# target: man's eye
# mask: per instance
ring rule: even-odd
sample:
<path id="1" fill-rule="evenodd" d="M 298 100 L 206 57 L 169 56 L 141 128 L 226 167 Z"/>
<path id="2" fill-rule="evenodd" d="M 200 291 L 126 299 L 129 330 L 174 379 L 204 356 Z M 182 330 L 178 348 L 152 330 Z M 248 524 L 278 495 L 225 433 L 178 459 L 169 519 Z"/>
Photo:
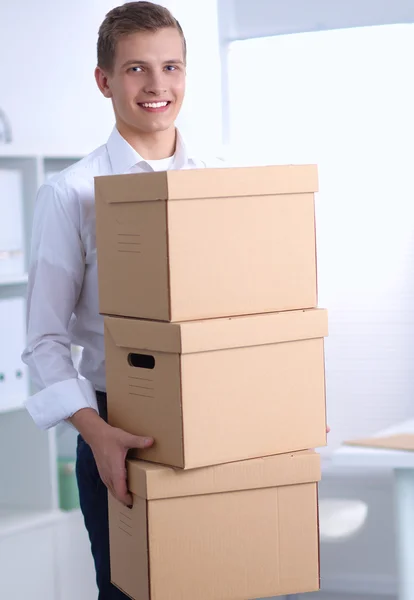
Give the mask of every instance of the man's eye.
<path id="1" fill-rule="evenodd" d="M 135 66 L 130 69 L 134 72 L 138 72 L 142 71 L 142 68 L 138 66 Z"/>
<path id="2" fill-rule="evenodd" d="M 166 69 L 170 71 L 172 71 L 176 70 L 176 67 L 173 65 L 170 65 L 166 66 Z"/>

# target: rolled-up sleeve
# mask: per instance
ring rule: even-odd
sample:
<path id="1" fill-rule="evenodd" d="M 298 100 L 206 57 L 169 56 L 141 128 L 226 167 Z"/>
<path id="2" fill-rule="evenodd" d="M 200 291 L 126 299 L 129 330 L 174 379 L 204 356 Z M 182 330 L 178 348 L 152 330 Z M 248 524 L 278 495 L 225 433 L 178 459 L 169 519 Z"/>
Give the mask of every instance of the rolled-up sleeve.
<path id="1" fill-rule="evenodd" d="M 85 254 L 80 233 L 80 214 L 78 197 L 67 187 L 55 183 L 42 185 L 37 195 L 34 213 L 27 299 L 27 345 L 22 354 L 22 359 L 28 366 L 31 379 L 35 387 L 35 393 L 26 401 L 26 407 L 36 424 L 43 429 L 47 429 L 70 417 L 80 409 L 91 407 L 97 410 L 95 392 L 91 382 L 80 377 L 73 363 L 71 350 L 70 325 L 75 316 L 77 303 L 82 289 L 85 266 Z"/>

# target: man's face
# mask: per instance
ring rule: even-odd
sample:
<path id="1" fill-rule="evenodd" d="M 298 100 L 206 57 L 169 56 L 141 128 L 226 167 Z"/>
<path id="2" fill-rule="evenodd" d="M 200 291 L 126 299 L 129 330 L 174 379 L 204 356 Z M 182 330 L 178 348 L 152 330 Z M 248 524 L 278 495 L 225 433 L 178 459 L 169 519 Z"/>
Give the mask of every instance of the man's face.
<path id="1" fill-rule="evenodd" d="M 165 28 L 155 32 L 137 32 L 120 39 L 117 45 L 114 67 L 111 74 L 101 75 L 102 81 L 106 79 L 103 91 L 104 95 L 112 99 L 118 127 L 122 130 L 136 133 L 147 134 L 164 131 L 173 127 L 184 98 L 185 88 L 185 66 L 183 42 L 179 32 L 173 28 Z"/>

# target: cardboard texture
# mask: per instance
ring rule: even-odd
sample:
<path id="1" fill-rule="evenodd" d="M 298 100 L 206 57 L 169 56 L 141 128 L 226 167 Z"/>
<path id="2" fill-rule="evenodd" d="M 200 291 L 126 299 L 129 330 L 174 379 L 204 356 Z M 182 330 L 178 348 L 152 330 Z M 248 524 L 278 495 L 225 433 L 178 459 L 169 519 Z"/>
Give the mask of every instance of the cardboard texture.
<path id="1" fill-rule="evenodd" d="M 134 502 L 132 509 L 128 509 L 109 496 L 110 553 L 112 582 L 133 600 L 242 600 L 294 593 L 304 593 L 319 590 L 319 548 L 317 483 L 320 479 L 320 456 L 313 451 L 270 457 L 188 471 L 181 471 L 141 461 L 128 461 L 128 479 Z"/>
<path id="2" fill-rule="evenodd" d="M 138 452 L 136 456 L 145 460 L 187 469 L 312 448 L 326 445 L 324 338 L 328 334 L 327 311 L 323 309 L 305 310 L 179 323 L 165 323 L 113 317 L 104 317 L 107 372 L 108 423 L 138 435 L 148 435 L 155 438 L 154 447 Z"/>
<path id="3" fill-rule="evenodd" d="M 374 437 L 357 440 L 351 440 L 344 442 L 344 445 L 365 447 L 407 451 L 414 451 L 414 433 L 401 433 L 392 435 L 378 437 Z"/>
<path id="4" fill-rule="evenodd" d="M 317 277 L 314 200 L 318 185 L 317 167 L 312 165 L 277 166 L 188 170 L 96 177 L 95 182 L 97 252 L 100 305 L 100 313 L 105 314 L 173 322 L 317 307 Z"/>

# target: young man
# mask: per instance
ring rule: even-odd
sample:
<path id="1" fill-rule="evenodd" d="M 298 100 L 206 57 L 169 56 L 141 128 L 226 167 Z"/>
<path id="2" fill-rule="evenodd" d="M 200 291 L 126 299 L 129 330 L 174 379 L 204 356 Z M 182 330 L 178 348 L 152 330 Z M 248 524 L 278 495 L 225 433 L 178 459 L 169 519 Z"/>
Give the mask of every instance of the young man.
<path id="1" fill-rule="evenodd" d="M 28 292 L 28 344 L 22 356 L 39 391 L 27 401 L 27 409 L 38 426 L 45 429 L 67 420 L 78 430 L 77 473 L 81 505 L 96 567 L 99 600 L 121 599 L 126 597 L 110 583 L 107 499 L 107 490 L 128 507 L 133 503 L 127 489 L 125 460 L 128 449 L 148 447 L 154 440 L 135 436 L 106 424 L 106 411 L 103 318 L 99 313 L 95 234 L 94 177 L 101 175 L 218 166 L 215 161 L 207 162 L 191 153 L 174 125 L 184 97 L 186 74 L 186 43 L 181 27 L 168 10 L 151 2 L 131 2 L 110 11 L 100 27 L 98 42 L 98 65 L 95 72 L 97 84 L 102 94 L 112 102 L 116 124 L 107 142 L 78 163 L 52 178 L 39 190 L 35 208 Z M 71 343 L 84 347 L 78 375 L 71 358 Z"/>

